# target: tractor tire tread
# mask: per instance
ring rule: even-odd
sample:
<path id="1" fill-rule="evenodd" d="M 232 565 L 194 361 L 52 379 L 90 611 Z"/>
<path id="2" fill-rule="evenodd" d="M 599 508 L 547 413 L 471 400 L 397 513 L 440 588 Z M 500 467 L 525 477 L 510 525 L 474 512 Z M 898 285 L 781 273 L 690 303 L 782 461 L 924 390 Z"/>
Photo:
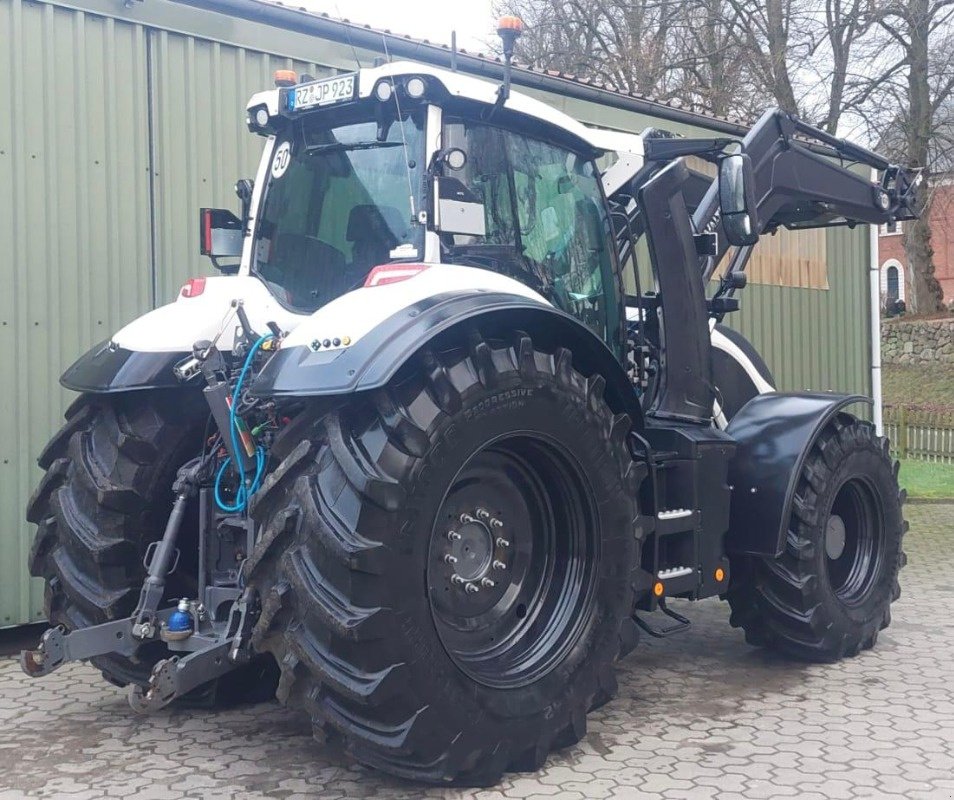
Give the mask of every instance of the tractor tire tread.
<path id="1" fill-rule="evenodd" d="M 531 746 L 504 737 L 478 746 L 441 714 L 409 672 L 401 618 L 391 608 L 388 567 L 407 520 L 401 521 L 403 504 L 410 490 L 403 481 L 432 446 L 428 433 L 434 421 L 455 414 L 466 397 L 510 379 L 548 371 L 548 378 L 575 387 L 600 421 L 606 441 L 624 441 L 627 419 L 613 415 L 602 399 L 603 381 L 597 377 L 586 379 L 573 369 L 571 352 L 561 349 L 552 355 L 535 351 L 528 335 L 518 333 L 510 343 L 492 343 L 473 333 L 455 360 L 424 350 L 416 378 L 379 393 L 369 402 L 365 417 L 348 408 L 329 411 L 314 429 L 308 457 L 289 456 L 259 491 L 251 513 L 263 532 L 248 564 L 249 584 L 261 590 L 263 609 L 252 634 L 255 647 L 272 653 L 281 670 L 278 696 L 282 702 L 309 710 L 317 735 L 341 737 L 346 750 L 359 761 L 407 779 L 478 786 L 493 785 L 508 770 L 539 769 L 553 747 L 571 746 L 586 734 L 585 713 L 616 693 L 612 663 L 634 643 L 632 631 L 621 622 L 617 646 L 581 680 L 572 710 L 562 712 Z M 619 470 L 621 482 L 635 499 L 643 473 L 627 464 Z M 640 529 L 634 516 L 634 547 Z"/>

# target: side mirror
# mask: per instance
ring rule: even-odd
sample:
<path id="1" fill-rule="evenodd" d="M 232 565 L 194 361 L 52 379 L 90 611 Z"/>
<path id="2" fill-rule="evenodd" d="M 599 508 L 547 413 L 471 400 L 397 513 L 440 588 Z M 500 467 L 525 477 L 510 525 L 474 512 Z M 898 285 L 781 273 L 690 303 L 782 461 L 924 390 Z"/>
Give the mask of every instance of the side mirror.
<path id="1" fill-rule="evenodd" d="M 242 252 L 244 233 L 244 224 L 234 213 L 226 209 L 200 208 L 200 253 L 210 257 L 214 263 L 217 258 L 226 257 L 240 257 Z M 223 269 L 217 264 L 217 268 Z"/>
<path id="2" fill-rule="evenodd" d="M 238 180 L 235 186 L 235 192 L 242 205 L 242 220 L 243 224 L 247 224 L 249 216 L 254 185 L 253 179 L 243 178 Z"/>
<path id="3" fill-rule="evenodd" d="M 757 223 L 757 208 L 754 190 L 754 174 L 750 158 L 746 153 L 727 155 L 719 163 L 719 190 L 722 224 L 727 239 L 733 246 L 744 246 L 756 244 L 759 237 Z"/>
<path id="4" fill-rule="evenodd" d="M 486 236 L 485 207 L 481 200 L 459 180 L 453 177 L 439 177 L 437 181 L 437 192 L 435 226 L 439 231 L 446 233 L 479 236 Z"/>

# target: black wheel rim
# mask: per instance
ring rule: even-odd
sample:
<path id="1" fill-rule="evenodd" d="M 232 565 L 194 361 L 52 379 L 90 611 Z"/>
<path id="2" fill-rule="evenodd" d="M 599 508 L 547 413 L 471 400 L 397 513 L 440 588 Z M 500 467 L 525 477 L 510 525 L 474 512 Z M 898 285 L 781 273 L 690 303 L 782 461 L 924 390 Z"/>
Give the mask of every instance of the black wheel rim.
<path id="1" fill-rule="evenodd" d="M 863 479 L 850 479 L 843 484 L 836 495 L 824 531 L 824 542 L 828 580 L 837 597 L 847 605 L 857 605 L 865 600 L 880 570 L 884 537 L 884 525 L 880 506 L 873 488 Z"/>
<path id="2" fill-rule="evenodd" d="M 594 578 L 599 560 L 599 526 L 592 492 L 581 467 L 559 444 L 535 435 L 521 434 L 497 438 L 470 457 L 453 480 L 435 520 L 428 553 L 427 586 L 435 628 L 447 653 L 460 669 L 479 683 L 498 688 L 514 688 L 532 683 L 560 664 L 580 637 L 592 616 Z"/>

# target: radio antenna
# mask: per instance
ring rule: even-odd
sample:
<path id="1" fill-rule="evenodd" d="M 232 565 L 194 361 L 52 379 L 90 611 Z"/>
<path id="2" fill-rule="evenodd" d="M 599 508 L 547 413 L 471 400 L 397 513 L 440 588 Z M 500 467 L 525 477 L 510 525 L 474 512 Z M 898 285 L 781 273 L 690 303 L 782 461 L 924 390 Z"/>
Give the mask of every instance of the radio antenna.
<path id="1" fill-rule="evenodd" d="M 394 91 L 393 95 L 395 102 L 397 113 L 397 121 L 400 127 L 403 148 L 405 168 L 408 186 L 409 195 L 408 196 L 412 222 L 417 222 L 417 214 L 415 206 L 413 185 L 411 173 L 411 169 L 403 117 L 400 102 L 400 92 Z M 381 37 L 386 59 L 388 64 L 392 63 L 387 42 L 386 35 L 382 33 Z"/>
<path id="2" fill-rule="evenodd" d="M 350 22 L 344 19 L 340 11 L 337 0 L 335 0 L 334 5 L 336 15 L 339 21 L 345 24 L 345 32 L 347 42 L 351 50 L 358 70 L 362 69 L 362 65 L 355 46 L 351 37 L 351 26 Z"/>

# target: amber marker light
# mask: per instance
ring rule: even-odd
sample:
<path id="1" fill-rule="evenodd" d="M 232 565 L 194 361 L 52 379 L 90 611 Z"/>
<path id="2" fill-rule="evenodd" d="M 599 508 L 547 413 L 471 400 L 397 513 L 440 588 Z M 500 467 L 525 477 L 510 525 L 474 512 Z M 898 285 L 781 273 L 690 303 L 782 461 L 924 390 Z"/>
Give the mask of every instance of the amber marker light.
<path id="1" fill-rule="evenodd" d="M 723 568 L 717 567 L 714 573 L 715 580 L 720 583 L 724 581 L 725 577 L 725 572 Z"/>
<path id="2" fill-rule="evenodd" d="M 499 34 L 505 31 L 510 32 L 516 32 L 518 35 L 523 32 L 523 22 L 519 17 L 507 15 L 499 18 L 497 29 Z"/>
<path id="3" fill-rule="evenodd" d="M 295 85 L 298 80 L 297 74 L 294 70 L 280 69 L 274 72 L 274 82 L 277 87 L 286 87 Z"/>
<path id="4" fill-rule="evenodd" d="M 653 585 L 653 594 L 657 597 L 663 596 L 664 592 L 664 586 L 662 582 L 658 581 Z"/>

